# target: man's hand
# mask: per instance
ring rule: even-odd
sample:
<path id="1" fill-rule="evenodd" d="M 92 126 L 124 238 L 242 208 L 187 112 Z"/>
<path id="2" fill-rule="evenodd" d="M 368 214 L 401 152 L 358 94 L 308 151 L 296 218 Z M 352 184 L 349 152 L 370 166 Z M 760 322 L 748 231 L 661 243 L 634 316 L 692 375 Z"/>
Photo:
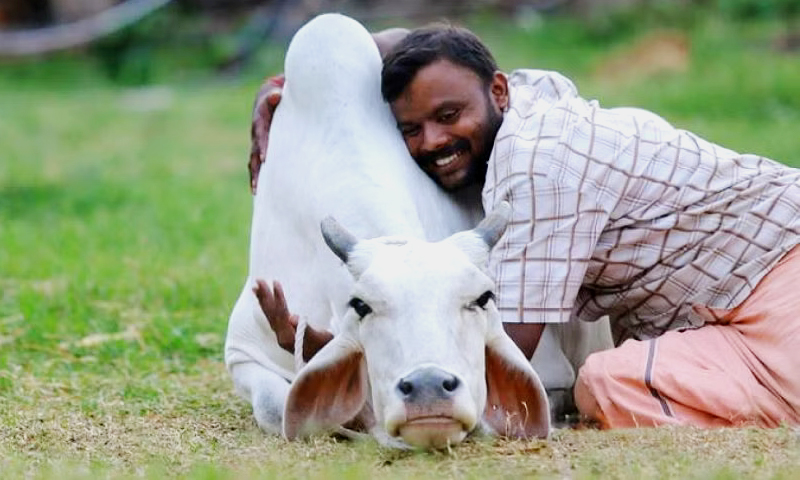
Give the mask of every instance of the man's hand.
<path id="1" fill-rule="evenodd" d="M 288 352 L 294 354 L 295 340 L 299 317 L 289 312 L 281 283 L 274 281 L 272 288 L 263 280 L 257 278 L 253 291 L 259 302 L 260 306 L 277 338 L 278 345 Z M 307 362 L 334 337 L 331 333 L 323 330 L 317 330 L 306 324 L 303 342 L 303 360 Z"/>
<path id="2" fill-rule="evenodd" d="M 258 299 L 260 306 L 277 338 L 279 346 L 290 353 L 294 353 L 296 331 L 299 320 L 298 316 L 290 313 L 286 304 L 285 296 L 281 284 L 275 280 L 271 289 L 264 280 L 258 279 L 253 291 Z"/>
<path id="3" fill-rule="evenodd" d="M 265 160 L 269 136 L 269 131 L 273 116 L 282 96 L 285 79 L 283 73 L 266 79 L 257 93 L 253 108 L 251 128 L 251 152 L 248 166 L 249 170 L 251 191 L 254 196 L 257 188 L 258 175 L 262 164 Z"/>

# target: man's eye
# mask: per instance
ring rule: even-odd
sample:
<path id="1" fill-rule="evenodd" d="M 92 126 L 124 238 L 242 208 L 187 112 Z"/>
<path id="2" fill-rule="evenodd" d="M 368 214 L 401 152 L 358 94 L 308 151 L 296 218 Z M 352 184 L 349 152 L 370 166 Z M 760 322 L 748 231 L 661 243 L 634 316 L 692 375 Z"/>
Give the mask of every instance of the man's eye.
<path id="1" fill-rule="evenodd" d="M 494 300 L 495 296 L 492 291 L 486 291 L 469 305 L 470 308 L 480 308 L 485 310 L 487 305 L 490 300 Z"/>
<path id="2" fill-rule="evenodd" d="M 357 314 L 362 318 L 371 313 L 372 312 L 372 308 L 362 300 L 354 296 L 349 302 L 349 306 L 354 309 Z"/>
<path id="3" fill-rule="evenodd" d="M 409 126 L 405 127 L 405 126 L 400 128 L 401 135 L 404 137 L 413 137 L 420 133 L 420 127 L 416 126 Z"/>
<path id="4" fill-rule="evenodd" d="M 450 123 L 454 122 L 458 118 L 460 111 L 456 109 L 451 109 L 443 111 L 439 114 L 438 118 L 439 122 L 446 123 Z"/>

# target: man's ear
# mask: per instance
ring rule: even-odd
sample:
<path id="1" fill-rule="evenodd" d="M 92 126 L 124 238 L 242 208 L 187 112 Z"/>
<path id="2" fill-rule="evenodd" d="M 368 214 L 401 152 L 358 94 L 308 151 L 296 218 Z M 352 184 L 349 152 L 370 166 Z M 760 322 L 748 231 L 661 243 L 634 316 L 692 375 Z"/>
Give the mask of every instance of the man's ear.
<path id="1" fill-rule="evenodd" d="M 495 104 L 501 111 L 505 111 L 509 104 L 509 92 L 507 75 L 500 71 L 495 71 L 490 87 L 490 94 L 491 94 Z"/>

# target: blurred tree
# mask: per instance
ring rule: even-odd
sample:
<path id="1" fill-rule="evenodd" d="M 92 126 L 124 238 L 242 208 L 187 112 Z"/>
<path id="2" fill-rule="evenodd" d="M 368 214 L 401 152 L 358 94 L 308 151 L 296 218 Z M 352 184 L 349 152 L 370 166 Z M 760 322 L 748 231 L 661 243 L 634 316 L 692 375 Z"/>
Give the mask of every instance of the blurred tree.
<path id="1" fill-rule="evenodd" d="M 773 18 L 782 19 L 785 23 L 785 33 L 775 40 L 776 48 L 787 51 L 800 49 L 800 0 L 716 0 L 716 7 L 731 16 L 741 19 L 754 19 Z"/>
<path id="2" fill-rule="evenodd" d="M 716 0 L 716 6 L 722 11 L 734 17 L 745 19 L 754 18 L 773 18 L 792 17 L 800 13 L 800 1 L 796 0 Z"/>
<path id="3" fill-rule="evenodd" d="M 97 14 L 113 6 L 117 2 L 113 0 L 50 0 L 50 9 L 52 13 L 53 19 L 56 23 L 65 23 L 77 21 Z"/>
<path id="4" fill-rule="evenodd" d="M 50 22 L 51 18 L 49 4 L 48 0 L 3 0 L 0 4 L 0 28 L 7 28 L 11 26 L 28 27 L 42 26 Z"/>
<path id="5" fill-rule="evenodd" d="M 129 0 L 119 3 L 112 3 L 112 0 L 92 0 L 88 3 L 83 0 L 51 0 L 46 6 L 42 6 L 55 20 L 53 24 L 30 28 L 18 27 L 9 32 L 0 31 L 0 54 L 11 56 L 20 56 L 45 53 L 84 45 L 132 24 L 170 2 L 172 0 Z M 62 16 L 67 20 L 63 23 L 58 23 Z"/>

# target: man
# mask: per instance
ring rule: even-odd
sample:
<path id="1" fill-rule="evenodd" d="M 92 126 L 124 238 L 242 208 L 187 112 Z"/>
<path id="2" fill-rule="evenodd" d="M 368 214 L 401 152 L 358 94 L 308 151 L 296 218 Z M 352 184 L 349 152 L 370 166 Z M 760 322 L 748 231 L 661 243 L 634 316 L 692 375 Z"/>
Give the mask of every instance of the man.
<path id="1" fill-rule="evenodd" d="M 416 30 L 403 37 L 385 56 L 381 86 L 410 152 L 422 169 L 444 188 L 453 190 L 483 181 L 483 204 L 487 211 L 504 199 L 512 204 L 513 216 L 509 229 L 493 251 L 489 262 L 498 286 L 497 304 L 510 335 L 528 357 L 533 353 L 545 324 L 578 319 L 592 321 L 608 314 L 618 340 L 627 340 L 615 349 L 591 355 L 579 373 L 574 393 L 581 413 L 607 427 L 622 427 L 685 424 L 701 426 L 800 424 L 800 324 L 793 313 L 800 310 L 800 298 L 790 291 L 800 275 L 800 172 L 762 157 L 738 154 L 673 126 L 654 114 L 637 109 L 605 109 L 580 97 L 571 81 L 554 72 L 523 70 L 507 75 L 498 71 L 490 52 L 471 32 L 445 26 Z M 256 291 L 266 312 L 282 306 L 264 286 Z"/>

